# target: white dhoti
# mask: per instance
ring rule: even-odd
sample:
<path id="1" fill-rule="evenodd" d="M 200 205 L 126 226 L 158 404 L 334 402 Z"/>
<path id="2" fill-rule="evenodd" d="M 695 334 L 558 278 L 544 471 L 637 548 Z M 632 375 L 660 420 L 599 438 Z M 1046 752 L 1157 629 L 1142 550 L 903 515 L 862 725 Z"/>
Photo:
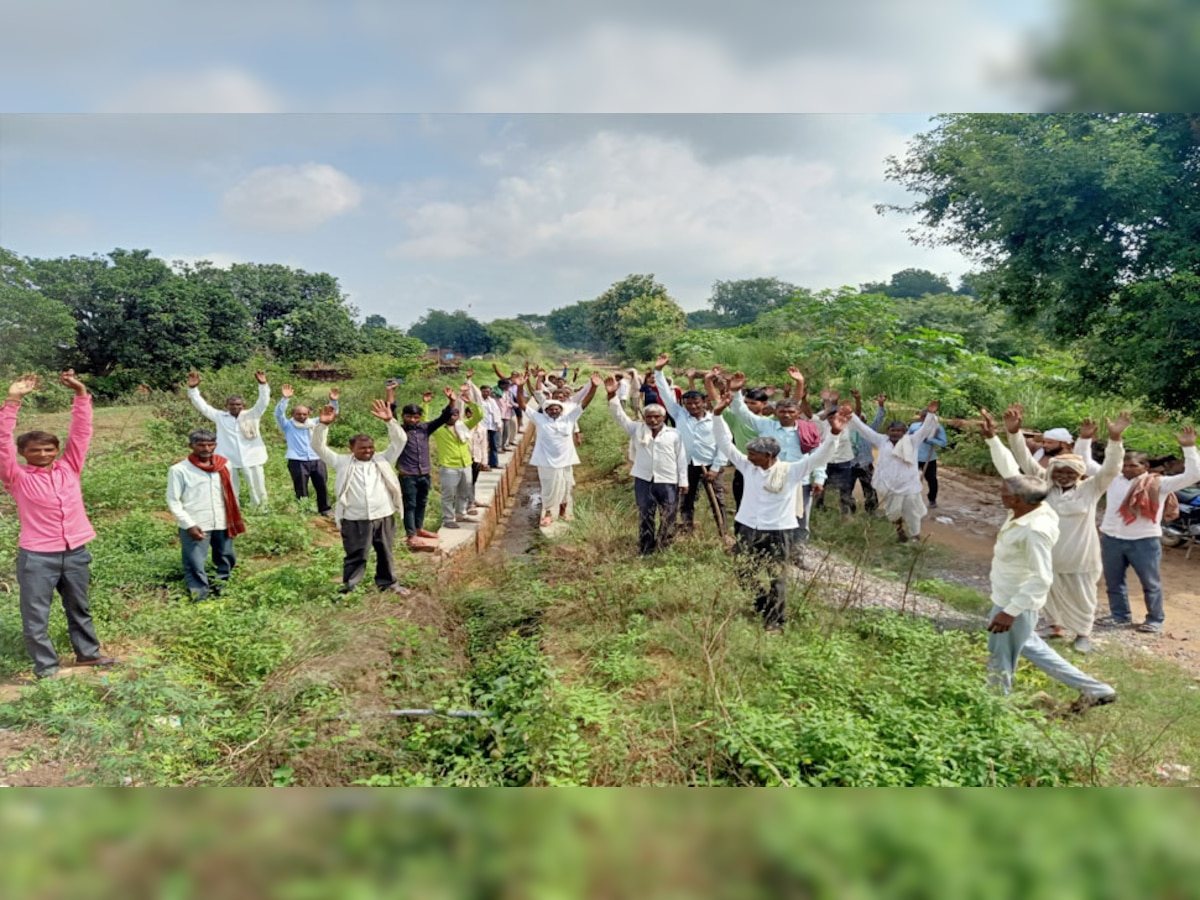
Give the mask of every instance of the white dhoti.
<path id="1" fill-rule="evenodd" d="M 921 521 L 928 511 L 921 494 L 917 493 L 889 493 L 881 496 L 881 504 L 888 519 L 893 523 L 899 520 L 903 520 L 907 533 L 911 538 L 920 535 Z"/>
<path id="2" fill-rule="evenodd" d="M 560 507 L 565 504 L 568 516 L 573 513 L 572 489 L 574 484 L 573 471 L 571 466 L 559 467 L 537 466 L 541 491 L 542 517 L 558 518 Z"/>
<path id="3" fill-rule="evenodd" d="M 1092 630 L 1097 604 L 1097 593 L 1096 588 L 1101 572 L 1095 571 L 1087 573 L 1055 573 L 1044 609 L 1045 618 L 1053 625 L 1058 625 L 1077 635 L 1089 636 Z"/>

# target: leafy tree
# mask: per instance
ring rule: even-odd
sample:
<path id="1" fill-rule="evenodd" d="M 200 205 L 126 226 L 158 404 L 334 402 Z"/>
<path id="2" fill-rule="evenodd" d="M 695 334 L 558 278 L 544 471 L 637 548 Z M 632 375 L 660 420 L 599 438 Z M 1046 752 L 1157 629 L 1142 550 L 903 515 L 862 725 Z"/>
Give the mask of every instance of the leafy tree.
<path id="1" fill-rule="evenodd" d="M 401 330 L 393 326 L 377 327 L 367 327 L 365 323 L 360 330 L 359 348 L 362 353 L 371 354 L 383 354 L 395 357 L 409 357 L 422 355 L 428 347 L 418 338 L 408 336 Z"/>
<path id="2" fill-rule="evenodd" d="M 686 313 L 686 325 L 689 330 L 716 329 L 728 327 L 729 323 L 724 316 L 710 309 L 703 309 Z"/>
<path id="3" fill-rule="evenodd" d="M 519 314 L 516 318 L 517 321 L 529 327 L 535 335 L 540 338 L 548 335 L 548 316 L 540 314 Z"/>
<path id="4" fill-rule="evenodd" d="M 596 351 L 602 349 L 604 344 L 595 333 L 592 324 L 592 316 L 597 300 L 583 301 L 551 311 L 547 317 L 547 329 L 554 342 L 564 348 Z"/>
<path id="5" fill-rule="evenodd" d="M 10 251 L 0 247 L 0 333 L 5 337 L 0 343 L 0 367 L 20 371 L 35 369 L 57 369 L 74 342 L 75 322 L 67 306 L 60 301 L 44 296 L 34 285 L 32 271 L 25 261 Z"/>
<path id="6" fill-rule="evenodd" d="M 713 311 L 721 315 L 725 327 L 753 322 L 758 315 L 781 306 L 800 289 L 795 286 L 774 277 L 715 282 L 709 302 Z"/>
<path id="7" fill-rule="evenodd" d="M 373 314 L 368 316 L 364 319 L 363 326 L 364 329 L 380 329 L 389 327 L 387 320 L 381 315 Z"/>
<path id="8" fill-rule="evenodd" d="M 492 338 L 482 324 L 462 310 L 449 313 L 439 310 L 428 310 L 426 315 L 420 319 L 409 330 L 409 335 L 418 338 L 431 347 L 451 349 L 465 355 L 473 355 L 489 352 L 492 347 Z"/>
<path id="9" fill-rule="evenodd" d="M 516 341 L 523 341 L 536 343 L 537 338 L 531 327 L 517 319 L 498 319 L 484 325 L 492 343 L 491 350 L 497 353 L 508 353 Z"/>
<path id="10" fill-rule="evenodd" d="M 684 312 L 675 302 L 665 295 L 656 295 L 636 298 L 622 308 L 618 314 L 617 347 L 628 359 L 647 360 L 652 358 L 686 329 L 686 318 Z"/>
<path id="11" fill-rule="evenodd" d="M 1009 314 L 1002 310 L 992 309 L 970 296 L 955 293 L 924 296 L 920 298 L 898 300 L 894 303 L 899 329 L 913 331 L 924 329 L 960 335 L 965 349 L 1008 361 L 1018 357 L 1030 357 L 1041 343 L 1033 329 L 1014 322 Z"/>
<path id="12" fill-rule="evenodd" d="M 279 360 L 286 362 L 309 360 L 329 361 L 345 357 L 361 350 L 361 333 L 351 317 L 351 311 L 342 303 L 329 299 L 300 305 L 282 316 L 270 321 L 271 331 L 266 336 L 268 344 Z"/>
<path id="13" fill-rule="evenodd" d="M 653 274 L 643 275 L 631 275 L 615 283 L 595 300 L 595 304 L 592 308 L 591 321 L 592 330 L 602 347 L 620 349 L 619 343 L 620 311 L 637 299 L 647 297 L 667 297 L 666 287 L 654 280 Z"/>
<path id="14" fill-rule="evenodd" d="M 951 293 L 952 288 L 947 278 L 924 269 L 908 268 L 893 274 L 889 282 L 878 282 L 863 284 L 861 288 L 862 292 L 882 294 L 897 299 L 916 298 L 928 295 L 946 294 Z"/>

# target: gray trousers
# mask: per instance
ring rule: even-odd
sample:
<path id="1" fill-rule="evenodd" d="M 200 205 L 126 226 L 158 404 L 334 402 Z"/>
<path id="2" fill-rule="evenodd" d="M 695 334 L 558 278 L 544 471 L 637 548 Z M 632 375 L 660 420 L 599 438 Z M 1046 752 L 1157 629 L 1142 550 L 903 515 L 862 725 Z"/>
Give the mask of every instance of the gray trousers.
<path id="1" fill-rule="evenodd" d="M 363 579 L 366 573 L 368 550 L 373 549 L 376 556 L 374 583 L 381 591 L 397 584 L 392 546 L 394 540 L 395 526 L 394 515 L 371 520 L 341 520 L 341 532 L 345 556 L 343 567 L 343 587 L 346 592 L 354 589 Z"/>
<path id="2" fill-rule="evenodd" d="M 988 663 L 989 684 L 1004 695 L 1010 693 L 1019 656 L 1023 656 L 1050 677 L 1093 698 L 1117 693 L 1113 687 L 1086 674 L 1068 662 L 1048 645 L 1036 632 L 1037 610 L 1029 610 L 1016 617 L 1009 631 L 998 634 L 988 633 L 989 658 Z M 1002 608 L 994 605 L 988 619 L 989 623 Z"/>
<path id="3" fill-rule="evenodd" d="M 517 436 L 517 427 L 518 423 L 516 417 L 515 416 L 502 420 L 502 435 L 501 442 L 502 448 L 514 443 Z"/>
<path id="4" fill-rule="evenodd" d="M 465 515 L 473 500 L 472 471 L 470 467 L 459 468 L 439 467 L 442 519 L 443 523 L 455 521 L 456 516 Z"/>
<path id="5" fill-rule="evenodd" d="M 62 552 L 37 552 L 19 548 L 16 565 L 25 648 L 33 663 L 34 674 L 40 676 L 51 674 L 58 668 L 58 655 L 48 635 L 49 618 L 54 592 L 59 592 L 68 624 L 69 637 L 78 660 L 93 659 L 100 655 L 100 647 L 89 610 L 88 595 L 91 556 L 86 546 Z"/>

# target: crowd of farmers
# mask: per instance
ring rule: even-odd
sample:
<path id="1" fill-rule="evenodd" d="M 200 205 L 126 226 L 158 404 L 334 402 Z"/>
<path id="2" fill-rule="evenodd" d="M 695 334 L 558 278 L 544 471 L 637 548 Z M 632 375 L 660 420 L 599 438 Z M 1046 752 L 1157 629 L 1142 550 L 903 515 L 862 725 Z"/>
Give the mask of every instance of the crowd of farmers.
<path id="1" fill-rule="evenodd" d="M 910 420 L 887 420 L 886 395 L 877 396 L 869 422 L 857 390 L 848 401 L 829 389 L 810 401 L 803 374 L 792 366 L 790 389 L 748 386 L 744 375 L 722 369 L 666 373 L 670 357 L 661 355 L 653 368 L 579 377 L 579 369 L 529 366 L 477 387 L 471 370 L 462 384 L 444 387 L 445 406 L 435 411 L 431 392 L 401 407 L 394 400 L 399 384 L 389 380 L 369 411 L 387 426 L 388 446 L 377 453 L 372 435 L 352 434 L 344 447 L 331 448 L 328 427 L 338 418 L 339 392 L 333 388 L 321 409 L 292 405 L 294 389 L 285 383 L 272 415 L 284 439 L 294 495 L 337 523 L 344 550 L 341 592 L 353 591 L 364 581 L 373 551 L 375 588 L 404 596 L 393 554 L 397 513 L 411 549 L 438 536 L 424 527 L 435 467 L 441 499 L 441 529 L 455 529 L 479 520 L 475 483 L 531 427 L 544 529 L 574 519 L 573 498 L 582 413 L 602 389 L 612 418 L 628 435 L 628 457 L 639 516 L 638 553 L 652 555 L 693 530 L 701 493 L 768 634 L 784 630 L 788 577 L 805 564 L 812 508 L 831 490 L 843 517 L 858 514 L 857 488 L 866 514 L 886 516 L 901 543 L 920 538 L 922 521 L 938 502 L 937 450 L 947 444 L 935 399 Z M 1183 472 L 1169 476 L 1152 473 L 1146 455 L 1124 450 L 1128 413 L 1107 422 L 1101 465 L 1092 450 L 1102 426 L 1085 418 L 1076 433 L 1055 427 L 1033 443 L 1023 431 L 1022 408 L 1012 405 L 997 419 L 981 409 L 982 431 L 1000 478 L 1000 500 L 1009 512 L 994 546 L 988 623 L 989 681 L 1009 693 L 1019 656 L 1081 693 L 1075 710 L 1115 701 L 1116 689 L 1074 667 L 1048 641 L 1069 639 L 1080 654 L 1091 651 L 1093 629 L 1130 627 L 1153 634 L 1164 628 L 1160 527 L 1176 490 L 1200 481 L 1195 429 L 1182 428 Z M 20 522 L 17 573 L 24 638 L 35 677 L 53 677 L 60 660 L 47 632 L 53 595 L 60 594 L 77 666 L 109 666 L 117 661 L 102 652 L 89 611 L 90 541 L 96 536 L 84 507 L 80 478 L 92 432 L 92 396 L 70 369 L 59 380 L 75 394 L 65 447 L 54 433 L 33 430 L 14 437 L 21 401 L 42 385 L 35 375 L 13 381 L 0 412 L 0 481 L 15 499 Z M 241 483 L 253 507 L 266 502 L 264 423 L 271 389 L 260 370 L 255 404 L 230 395 L 220 410 L 203 399 L 199 374 L 187 376 L 188 399 L 212 427 L 189 433 L 189 454 L 167 472 L 166 506 L 177 521 L 187 592 L 197 602 L 219 594 L 235 569 L 235 538 L 244 531 Z M 1134 624 L 1126 581 L 1131 566 L 1143 589 L 1146 616 Z M 1109 611 L 1098 617 L 1098 583 L 1104 578 Z M 724 480 L 731 469 L 732 527 Z"/>

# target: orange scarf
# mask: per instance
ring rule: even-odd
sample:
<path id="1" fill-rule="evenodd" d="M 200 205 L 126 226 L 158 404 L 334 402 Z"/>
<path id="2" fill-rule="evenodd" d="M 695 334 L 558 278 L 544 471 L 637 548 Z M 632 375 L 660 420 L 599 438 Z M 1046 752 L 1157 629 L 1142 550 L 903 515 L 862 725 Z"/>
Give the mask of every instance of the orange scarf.
<path id="1" fill-rule="evenodd" d="M 230 538 L 247 531 L 242 517 L 236 495 L 233 490 L 231 477 L 227 459 L 214 453 L 209 463 L 203 463 L 193 454 L 189 454 L 188 461 L 200 470 L 211 473 L 218 472 L 221 480 L 227 522 L 226 531 Z"/>
<path id="2" fill-rule="evenodd" d="M 1119 508 L 1119 512 L 1126 525 L 1132 524 L 1140 515 L 1153 522 L 1157 521 L 1159 507 L 1161 476 L 1149 473 L 1144 473 L 1133 480 L 1126 496 Z"/>

